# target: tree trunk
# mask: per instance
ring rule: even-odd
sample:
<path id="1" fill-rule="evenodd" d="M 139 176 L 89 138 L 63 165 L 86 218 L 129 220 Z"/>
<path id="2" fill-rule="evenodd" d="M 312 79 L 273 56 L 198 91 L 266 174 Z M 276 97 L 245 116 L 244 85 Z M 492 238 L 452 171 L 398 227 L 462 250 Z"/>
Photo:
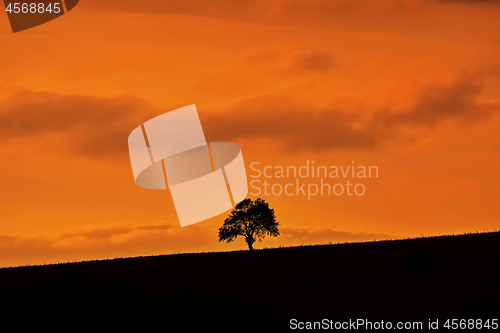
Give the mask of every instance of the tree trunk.
<path id="1" fill-rule="evenodd" d="M 246 242 L 249 248 L 249 251 L 253 251 L 254 250 L 253 247 L 254 240 L 250 239 L 246 239 Z"/>

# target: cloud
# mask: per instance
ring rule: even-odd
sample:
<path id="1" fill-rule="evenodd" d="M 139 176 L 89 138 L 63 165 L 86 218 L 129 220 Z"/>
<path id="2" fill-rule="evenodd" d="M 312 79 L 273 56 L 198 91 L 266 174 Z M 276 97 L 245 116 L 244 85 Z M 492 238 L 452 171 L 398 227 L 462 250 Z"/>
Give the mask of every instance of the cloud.
<path id="1" fill-rule="evenodd" d="M 462 76 L 448 84 L 423 86 L 417 96 L 411 108 L 398 110 L 385 108 L 375 112 L 372 118 L 367 120 L 361 116 L 368 110 L 348 110 L 333 106 L 320 110 L 306 104 L 296 103 L 292 99 L 275 96 L 264 96 L 237 103 L 226 110 L 206 109 L 199 111 L 206 137 L 212 141 L 231 141 L 235 139 L 267 139 L 281 144 L 283 148 L 293 151 L 307 150 L 314 151 L 326 151 L 334 149 L 372 149 L 388 138 L 394 138 L 403 127 L 418 128 L 422 127 L 431 129 L 446 121 L 454 121 L 462 126 L 490 119 L 500 111 L 500 102 L 482 102 L 479 97 L 483 87 L 478 78 L 473 76 Z M 0 139 L 3 144 L 15 144 L 19 141 L 36 142 L 37 147 L 44 143 L 43 138 L 57 135 L 57 140 L 49 141 L 47 149 L 73 153 L 94 158 L 120 156 L 124 158 L 128 156 L 127 138 L 130 132 L 141 123 L 170 110 L 161 110 L 140 99 L 131 97 L 102 98 L 78 95 L 64 95 L 52 93 L 15 90 L 0 102 Z M 228 110 L 238 110 L 237 114 Z M 52 145 L 58 145 L 56 150 Z"/>
<path id="2" fill-rule="evenodd" d="M 267 91 L 277 86 L 299 84 L 305 81 L 312 82 L 317 82 L 332 73 L 336 73 L 340 66 L 333 54 L 323 50 L 298 44 L 279 43 L 270 47 L 259 48 L 242 57 L 228 64 L 226 68 L 221 67 L 216 73 L 202 74 L 193 88 L 197 94 L 213 97 L 220 96 L 226 99 L 230 99 L 234 96 L 243 96 L 252 94 L 258 91 Z"/>
<path id="3" fill-rule="evenodd" d="M 263 69 L 272 74 L 300 74 L 325 73 L 339 66 L 330 52 L 313 50 L 304 47 L 291 45 L 280 45 L 255 53 L 248 57 L 245 65 L 253 67 L 259 70 Z"/>
<path id="4" fill-rule="evenodd" d="M 94 0 L 88 0 L 85 4 L 90 10 L 121 12 L 188 15 L 267 22 L 278 20 L 284 23 L 287 17 L 312 17 L 325 18 L 328 14 L 343 13 L 352 13 L 354 9 L 372 8 L 373 6 L 381 8 L 399 8 L 410 5 L 426 5 L 430 3 L 449 2 L 500 2 L 497 0 L 380 0 L 375 3 L 371 0 L 346 1 L 342 0 L 244 0 L 237 1 L 217 0 L 208 1 L 202 0 L 144 0 L 140 2 L 129 0 L 110 1 Z"/>
<path id="5" fill-rule="evenodd" d="M 241 238 L 230 244 L 218 243 L 218 228 L 211 226 L 194 226 L 182 228 L 175 224 L 158 221 L 147 224 L 143 224 L 131 221 L 111 223 L 103 226 L 93 226 L 89 225 L 75 228 L 52 234 L 24 235 L 0 235 L 0 267 L 102 259 L 120 257 L 144 256 L 173 253 L 223 251 L 246 249 L 246 245 Z M 341 242 L 377 240 L 392 238 L 386 234 L 356 233 L 321 228 L 281 228 L 281 237 L 273 238 L 267 238 L 257 244 L 257 248 L 296 245 L 321 244 Z"/>
<path id="6" fill-rule="evenodd" d="M 286 11 L 291 8 L 298 7 L 312 3 L 307 7 L 325 8 L 327 5 L 330 9 L 335 6 L 344 7 L 346 2 L 342 0 L 318 1 L 299 1 L 299 5 L 293 6 L 296 2 L 289 0 L 242 0 L 238 1 L 214 0 L 209 2 L 202 0 L 186 0 L 182 1 L 172 0 L 144 0 L 140 3 L 132 0 L 108 1 L 88 0 L 86 7 L 95 10 L 121 12 L 167 14 L 192 15 L 197 16 L 205 16 L 223 18 L 233 18 L 263 20 L 269 19 L 271 15 L 275 15 Z"/>
<path id="7" fill-rule="evenodd" d="M 123 13 L 141 16 L 154 15 L 176 15 L 187 18 L 202 18 L 201 30 L 204 25 L 211 24 L 205 18 L 271 26 L 292 27 L 307 27 L 312 37 L 319 34 L 311 29 L 359 32 L 388 35 L 445 40 L 454 40 L 462 44 L 466 40 L 478 41 L 480 39 L 493 43 L 498 39 L 488 22 L 498 20 L 494 13 L 472 14 L 457 1 L 446 3 L 441 0 L 359 0 L 355 1 L 339 0 L 241 0 L 237 1 L 217 0 L 208 1 L 204 0 L 145 0 L 141 1 L 125 0 L 116 1 L 88 0 L 79 8 L 97 12 L 116 13 Z M 495 8 L 498 2 L 493 0 L 469 1 L 464 3 L 475 5 L 483 5 L 488 11 Z M 481 15 L 485 18 L 481 21 L 477 20 Z M 464 33 L 457 34 L 463 27 Z"/>
<path id="8" fill-rule="evenodd" d="M 62 135 L 62 139 L 56 141 L 64 147 L 48 147 L 58 149 L 63 148 L 86 156 L 97 157 L 123 155 L 129 153 L 126 139 L 131 131 L 141 123 L 162 112 L 152 106 L 143 100 L 131 97 L 102 98 L 80 95 L 65 95 L 54 93 L 29 91 L 20 89 L 8 90 L 4 97 L 0 102 L 0 140 L 5 143 L 12 143 L 21 139 L 32 139 L 40 142 L 41 138 L 53 135 Z"/>
<path id="9" fill-rule="evenodd" d="M 358 116 L 334 108 L 318 112 L 311 107 L 294 105 L 290 100 L 266 97 L 241 103 L 231 108 L 239 113 L 227 113 L 222 121 L 219 116 L 206 116 L 205 131 L 212 141 L 225 140 L 231 140 L 241 138 L 251 139 L 255 138 L 262 139 L 268 139 L 280 142 L 290 149 L 299 150 L 303 149 L 322 150 L 337 148 L 373 147 L 377 139 L 376 131 L 354 128 L 353 124 L 358 120 Z"/>
<path id="10" fill-rule="evenodd" d="M 275 243 L 299 245 L 318 244 L 354 242 L 380 240 L 393 239 L 398 237 L 380 233 L 351 232 L 335 230 L 324 228 L 281 228 L 281 235 L 279 238 L 266 240 L 266 242 L 271 244 Z"/>
<path id="11" fill-rule="evenodd" d="M 439 2 L 446 3 L 462 2 L 473 3 L 500 3 L 500 0 L 439 0 Z"/>
<path id="12" fill-rule="evenodd" d="M 435 10 L 438 4 L 449 3 L 489 4 L 498 4 L 500 0 L 360 0 L 356 1 L 336 0 L 241 0 L 237 1 L 217 0 L 208 1 L 204 0 L 144 0 L 139 2 L 132 0 L 107 1 L 97 0 L 86 0 L 84 8 L 95 11 L 141 14 L 168 15 L 177 15 L 214 18 L 270 25 L 299 26 L 305 26 L 317 28 L 358 30 L 367 31 L 383 31 L 387 33 L 388 29 L 379 30 L 389 22 L 397 25 L 408 33 L 414 29 L 406 29 L 407 26 L 395 18 L 411 9 Z M 433 34 L 438 33 L 445 25 L 443 20 L 433 21 L 426 16 L 426 28 L 435 27 L 431 30 Z M 411 21 L 420 25 L 422 20 L 417 16 L 415 22 L 410 17 L 406 17 L 405 22 Z"/>
<path id="13" fill-rule="evenodd" d="M 329 70 L 332 66 L 333 61 L 329 53 L 325 52 L 317 52 L 315 53 L 310 52 L 306 53 L 298 53 L 295 59 L 295 64 L 299 69 L 316 71 L 325 72 Z"/>
<path id="14" fill-rule="evenodd" d="M 203 249 L 210 247 L 210 240 L 209 234 L 213 234 L 215 230 L 200 227 L 194 228 L 182 228 L 161 221 L 157 221 L 149 224 L 142 224 L 129 221 L 100 226 L 83 226 L 52 234 L 24 235 L 0 235 L 0 266 L 49 263 L 101 259 L 109 258 L 183 252 L 203 251 Z"/>
<path id="15" fill-rule="evenodd" d="M 462 76 L 453 82 L 441 85 L 431 85 L 422 87 L 411 108 L 399 110 L 385 108 L 374 113 L 373 117 L 367 121 L 362 119 L 363 110 L 344 110 L 334 107 L 322 110 L 307 106 L 294 104 L 291 100 L 268 97 L 263 97 L 243 102 L 232 107 L 237 113 L 227 112 L 223 119 L 210 115 L 205 118 L 205 131 L 212 140 L 230 141 L 238 138 L 259 139 L 265 138 L 283 143 L 285 148 L 293 151 L 302 150 L 318 151 L 336 149 L 370 149 L 386 139 L 391 138 L 403 127 L 432 128 L 446 121 L 455 121 L 463 126 L 488 119 L 493 115 L 500 113 L 500 103 L 480 101 L 478 97 L 483 88 L 475 76 Z"/>
<path id="16" fill-rule="evenodd" d="M 397 110 L 397 112 L 391 112 L 381 111 L 374 120 L 387 127 L 401 125 L 420 126 L 433 127 L 445 120 L 451 119 L 456 120 L 463 124 L 466 124 L 487 119 L 495 113 L 500 112 L 500 103 L 484 102 L 479 100 L 478 95 L 482 92 L 483 88 L 477 77 L 465 75 L 461 75 L 456 81 L 446 85 L 428 85 L 423 87 L 418 94 L 413 106 L 407 110 Z"/>

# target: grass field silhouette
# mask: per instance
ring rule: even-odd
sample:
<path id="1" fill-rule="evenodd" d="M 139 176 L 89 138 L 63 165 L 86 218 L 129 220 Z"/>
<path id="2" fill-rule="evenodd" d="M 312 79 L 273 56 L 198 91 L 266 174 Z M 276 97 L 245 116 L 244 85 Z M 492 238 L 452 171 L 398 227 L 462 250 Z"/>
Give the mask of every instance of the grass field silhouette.
<path id="1" fill-rule="evenodd" d="M 492 319 L 500 317 L 500 232 L 490 232 L 451 236 L 427 237 L 412 239 L 310 246 L 288 247 L 261 250 L 167 255 L 0 269 L 0 286 L 1 312 L 5 322 L 16 322 L 21 326 L 30 325 L 69 328 L 74 327 L 103 330 L 136 329 L 144 331 L 184 331 L 216 329 L 220 331 L 287 331 L 291 319 L 302 321 L 320 321 L 326 318 L 337 321 L 363 319 L 377 321 L 422 321 L 425 329 L 429 319 L 443 322 L 448 319 Z"/>

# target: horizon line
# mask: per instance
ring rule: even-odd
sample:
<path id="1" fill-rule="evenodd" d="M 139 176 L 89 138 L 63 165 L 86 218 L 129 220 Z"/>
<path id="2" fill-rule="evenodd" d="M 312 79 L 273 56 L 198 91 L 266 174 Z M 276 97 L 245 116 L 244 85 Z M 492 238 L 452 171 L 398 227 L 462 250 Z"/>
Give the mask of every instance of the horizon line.
<path id="1" fill-rule="evenodd" d="M 317 244 L 288 245 L 290 246 L 281 245 L 274 247 L 255 248 L 254 251 L 294 248 L 302 247 L 323 246 L 374 243 L 396 241 L 415 240 L 420 239 L 448 237 L 495 233 L 500 232 L 499 230 L 493 229 L 493 230 L 485 231 L 466 232 L 458 234 L 444 234 L 420 236 L 402 238 L 361 241 L 332 242 Z M 154 254 L 143 256 L 120 257 L 101 259 L 94 259 L 78 261 L 70 261 L 53 263 L 33 264 L 13 266 L 0 266 L 0 270 L 18 268 L 38 267 L 85 263 L 117 260 L 132 259 L 166 256 L 203 254 L 220 253 L 245 252 L 251 252 L 245 248 L 241 250 L 213 251 L 195 252 L 185 252 Z"/>

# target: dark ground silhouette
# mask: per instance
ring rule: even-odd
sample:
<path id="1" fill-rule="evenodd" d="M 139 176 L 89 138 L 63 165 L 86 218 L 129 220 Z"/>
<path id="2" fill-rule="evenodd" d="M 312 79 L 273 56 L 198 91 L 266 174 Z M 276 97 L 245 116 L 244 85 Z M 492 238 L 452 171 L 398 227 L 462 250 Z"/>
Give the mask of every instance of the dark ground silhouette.
<path id="1" fill-rule="evenodd" d="M 188 254 L 120 259 L 55 265 L 0 269 L 0 315 L 4 328 L 13 323 L 19 331 L 25 328 L 58 327 L 71 332 L 76 328 L 97 331 L 139 330 L 143 332 L 155 332 L 206 331 L 211 328 L 230 332 L 263 331 L 270 332 L 288 330 L 290 318 L 302 321 L 319 321 L 325 318 L 338 321 L 360 318 L 375 321 L 422 321 L 425 328 L 429 319 L 443 322 L 447 319 L 489 319 L 500 318 L 500 233 L 491 233 L 366 243 L 312 246 L 218 253 Z"/>

